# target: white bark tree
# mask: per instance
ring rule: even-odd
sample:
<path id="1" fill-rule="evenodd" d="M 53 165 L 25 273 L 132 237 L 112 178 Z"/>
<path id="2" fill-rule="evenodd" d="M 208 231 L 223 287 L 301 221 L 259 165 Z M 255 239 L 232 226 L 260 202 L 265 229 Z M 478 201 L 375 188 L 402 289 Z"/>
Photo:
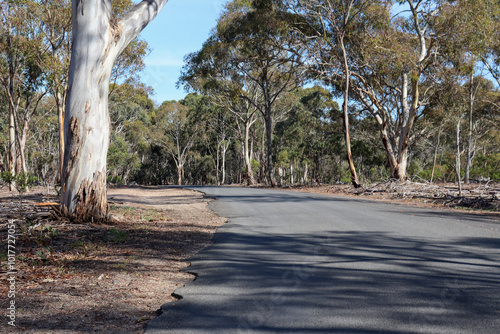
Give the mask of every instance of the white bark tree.
<path id="1" fill-rule="evenodd" d="M 65 148 L 63 170 L 63 186 L 61 200 L 63 212 L 72 219 L 79 221 L 104 221 L 108 219 L 108 208 L 106 194 L 106 157 L 109 145 L 110 129 L 110 120 L 108 112 L 108 100 L 110 77 L 115 60 L 124 49 L 158 14 L 168 0 L 143 0 L 119 20 L 112 19 L 111 0 L 74 0 L 72 4 L 73 26 L 73 39 L 64 125 Z"/>
<path id="2" fill-rule="evenodd" d="M 252 169 L 252 155 L 250 145 L 250 133 L 251 129 L 257 120 L 257 110 L 246 98 L 241 98 L 235 101 L 233 99 L 224 97 L 224 95 L 220 95 L 212 97 L 215 104 L 221 108 L 225 108 L 234 115 L 238 134 L 242 145 L 242 154 L 246 169 L 247 181 L 247 185 L 255 185 L 255 180 L 254 173 Z M 260 94 L 254 89 L 251 88 L 247 91 L 242 90 L 239 94 L 251 95 Z M 222 141 L 226 141 L 225 137 Z"/>
<path id="3" fill-rule="evenodd" d="M 309 70 L 322 78 L 325 83 L 334 86 L 342 86 L 343 100 L 342 108 L 343 118 L 343 127 L 347 161 L 351 175 L 351 181 L 354 187 L 359 188 L 361 184 L 357 175 L 351 148 L 351 140 L 348 109 L 349 103 L 351 75 L 351 64 L 353 56 L 350 52 L 349 38 L 356 34 L 359 18 L 370 4 L 370 0 L 314 0 L 304 1 L 290 0 L 286 2 L 290 9 L 298 15 L 302 15 L 303 19 L 297 26 L 297 32 L 300 37 L 300 46 L 305 49 L 309 59 Z"/>
<path id="4" fill-rule="evenodd" d="M 378 124 L 380 136 L 391 171 L 391 178 L 399 180 L 405 180 L 407 176 L 408 152 L 409 147 L 414 138 L 413 130 L 415 121 L 422 116 L 425 107 L 437 88 L 438 82 L 435 77 L 435 73 L 443 61 L 438 51 L 439 45 L 432 30 L 436 16 L 440 9 L 439 2 L 430 7 L 428 2 L 406 0 L 410 15 L 406 18 L 401 16 L 397 21 L 390 13 L 391 7 L 382 6 L 379 18 L 387 27 L 379 31 L 374 29 L 366 34 L 363 47 L 358 50 L 362 55 L 357 66 L 357 70 L 352 73 L 352 86 L 354 93 L 364 109 L 370 113 Z"/>

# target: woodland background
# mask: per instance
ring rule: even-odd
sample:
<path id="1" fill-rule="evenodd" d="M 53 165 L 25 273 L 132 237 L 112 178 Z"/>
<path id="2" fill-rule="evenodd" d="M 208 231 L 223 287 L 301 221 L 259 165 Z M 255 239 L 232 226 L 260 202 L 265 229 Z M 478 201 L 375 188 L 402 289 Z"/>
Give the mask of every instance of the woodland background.
<path id="1" fill-rule="evenodd" d="M 320 183 L 356 182 L 363 184 L 392 178 L 444 182 L 500 181 L 500 4 L 495 0 L 447 1 L 361 1 L 295 0 L 267 1 L 233 0 L 228 3 L 210 37 L 199 52 L 187 55 L 178 84 L 186 88 L 187 94 L 182 101 L 166 101 L 157 106 L 152 99 L 153 90 L 140 81 L 139 73 L 144 67 L 144 57 L 150 52 L 147 41 L 138 38 L 128 47 L 115 64 L 110 92 L 111 143 L 108 155 L 107 179 L 109 183 L 154 185 L 177 184 L 275 184 L 286 185 Z M 35 176 L 38 184 L 58 187 L 60 180 L 65 94 L 71 47 L 71 3 L 65 0 L 45 1 L 21 0 L 0 2 L 0 166 L 3 178 Z M 115 20 L 134 5 L 131 0 L 113 0 Z"/>

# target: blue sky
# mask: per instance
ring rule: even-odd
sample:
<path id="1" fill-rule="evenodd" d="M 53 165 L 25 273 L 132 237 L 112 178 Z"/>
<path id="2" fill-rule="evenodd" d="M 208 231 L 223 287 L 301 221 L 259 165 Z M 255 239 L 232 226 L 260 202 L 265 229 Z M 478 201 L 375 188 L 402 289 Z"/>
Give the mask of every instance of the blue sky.
<path id="1" fill-rule="evenodd" d="M 227 0 L 170 0 L 154 20 L 141 32 L 141 37 L 147 41 L 152 51 L 145 60 L 146 67 L 141 76 L 143 82 L 155 89 L 155 95 L 151 98 L 159 104 L 167 100 L 179 100 L 184 98 L 186 94 L 183 88 L 176 89 L 175 84 L 178 79 L 185 55 L 200 49 L 203 43 L 208 37 Z"/>

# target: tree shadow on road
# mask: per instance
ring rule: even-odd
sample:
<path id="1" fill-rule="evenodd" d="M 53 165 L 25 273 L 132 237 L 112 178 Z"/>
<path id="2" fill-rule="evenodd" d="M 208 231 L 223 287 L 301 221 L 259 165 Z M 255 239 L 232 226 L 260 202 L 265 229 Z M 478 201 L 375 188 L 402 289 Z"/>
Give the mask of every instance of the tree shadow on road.
<path id="1" fill-rule="evenodd" d="M 199 273 L 198 280 L 177 292 L 186 298 L 166 307 L 164 315 L 150 322 L 148 327 L 151 333 L 160 328 L 207 333 L 455 333 L 492 333 L 500 327 L 500 240 L 493 238 L 463 238 L 451 241 L 429 241 L 417 238 L 395 236 L 388 233 L 351 231 L 345 232 L 326 232 L 320 235 L 276 235 L 235 233 L 223 231 L 216 238 L 220 241 L 192 259 L 192 267 L 187 270 Z M 209 294 L 217 290 L 217 286 L 235 292 L 224 296 L 225 303 L 214 303 Z M 214 261 L 220 254 L 224 254 L 220 261 Z M 204 318 L 203 322 L 193 320 L 200 317 Z M 195 297 L 201 293 L 205 296 L 201 299 Z"/>

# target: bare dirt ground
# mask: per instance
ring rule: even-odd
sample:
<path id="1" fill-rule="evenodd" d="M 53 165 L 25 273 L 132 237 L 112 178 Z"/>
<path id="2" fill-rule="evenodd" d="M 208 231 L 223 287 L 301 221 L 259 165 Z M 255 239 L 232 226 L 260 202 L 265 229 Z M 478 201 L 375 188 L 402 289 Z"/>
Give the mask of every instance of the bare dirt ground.
<path id="1" fill-rule="evenodd" d="M 19 196 L 0 188 L 0 264 L 0 333 L 142 333 L 148 320 L 156 316 L 157 311 L 163 303 L 174 300 L 173 291 L 193 280 L 194 276 L 182 270 L 188 266 L 186 259 L 208 245 L 214 232 L 226 221 L 213 214 L 207 207 L 208 200 L 197 192 L 175 188 L 147 187 L 131 187 L 109 189 L 110 210 L 117 222 L 109 225 L 87 224 L 77 225 L 56 217 L 51 212 L 51 207 L 41 204 L 58 201 L 56 195 L 48 189 L 36 188 L 23 196 L 21 203 Z M 457 185 L 388 181 L 357 190 L 349 184 L 287 187 L 282 189 L 313 192 L 456 210 L 492 215 L 500 218 L 500 184 L 477 184 L 464 186 L 463 194 L 459 197 Z M 15 298 L 10 298 L 9 263 L 8 243 L 11 226 L 15 226 L 15 288 Z M 14 299 L 16 307 L 16 327 L 8 326 L 7 308 Z"/>
<path id="2" fill-rule="evenodd" d="M 0 191 L 0 238 L 2 242 L 0 253 L 1 266 L 0 307 L 0 333 L 142 333 L 148 320 L 156 316 L 157 311 L 163 303 L 175 300 L 171 292 L 195 279 L 193 275 L 179 271 L 189 266 L 185 260 L 209 244 L 213 234 L 225 221 L 214 214 L 207 207 L 208 200 L 200 193 L 183 189 L 134 187 L 110 189 L 108 195 L 112 214 L 117 221 L 111 225 L 84 224 L 78 225 L 59 219 L 55 219 L 49 214 L 50 206 L 40 206 L 41 202 L 53 202 L 57 200 L 54 194 L 44 189 L 37 188 L 24 195 L 22 205 L 16 196 L 4 189 Z M 15 224 L 15 266 L 18 271 L 15 277 L 15 298 L 8 297 L 10 289 L 8 270 L 7 242 L 9 222 Z M 11 300 L 15 300 L 16 310 L 15 328 L 8 324 L 7 309 Z"/>

